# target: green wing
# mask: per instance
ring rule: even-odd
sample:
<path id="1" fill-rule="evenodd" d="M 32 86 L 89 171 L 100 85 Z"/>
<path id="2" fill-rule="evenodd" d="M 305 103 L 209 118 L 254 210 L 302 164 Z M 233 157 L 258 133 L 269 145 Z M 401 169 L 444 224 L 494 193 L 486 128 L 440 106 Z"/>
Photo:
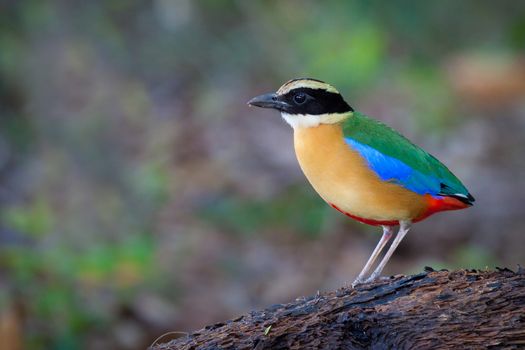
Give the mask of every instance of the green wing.
<path id="1" fill-rule="evenodd" d="M 382 180 L 394 182 L 419 194 L 425 194 L 451 196 L 470 204 L 474 199 L 462 183 L 449 169 L 433 156 L 411 142 L 399 133 L 391 128 L 358 112 L 354 112 L 352 117 L 345 120 L 343 127 L 345 140 L 350 147 L 356 150 L 367 160 L 368 164 L 378 175 Z"/>

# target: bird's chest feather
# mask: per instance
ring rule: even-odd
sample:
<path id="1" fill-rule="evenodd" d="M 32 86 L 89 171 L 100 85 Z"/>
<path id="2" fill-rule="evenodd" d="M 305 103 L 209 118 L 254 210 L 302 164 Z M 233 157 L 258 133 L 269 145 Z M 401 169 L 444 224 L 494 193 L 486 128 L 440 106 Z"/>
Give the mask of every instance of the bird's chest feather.
<path id="1" fill-rule="evenodd" d="M 398 185 L 381 180 L 368 165 L 358 152 L 349 147 L 344 140 L 341 124 L 322 124 L 316 127 L 294 129 L 294 144 L 297 158 L 304 173 L 314 188 L 324 200 L 337 207 L 342 211 L 361 218 L 377 220 L 407 220 L 415 218 L 426 209 L 426 202 L 423 197 Z"/>

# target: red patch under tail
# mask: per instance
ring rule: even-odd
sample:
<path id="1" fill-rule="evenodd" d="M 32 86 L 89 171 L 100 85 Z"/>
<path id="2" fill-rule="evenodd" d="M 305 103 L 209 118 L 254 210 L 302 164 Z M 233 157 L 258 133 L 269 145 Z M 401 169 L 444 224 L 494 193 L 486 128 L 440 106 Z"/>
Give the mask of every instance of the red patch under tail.
<path id="1" fill-rule="evenodd" d="M 426 210 L 422 214 L 417 217 L 412 219 L 412 222 L 418 222 L 423 220 L 435 213 L 442 211 L 465 209 L 471 206 L 453 197 L 434 197 L 427 194 L 425 196 L 428 205 Z M 395 226 L 399 224 L 399 220 L 376 220 L 363 218 L 353 215 L 342 210 L 334 204 L 330 203 L 330 206 L 347 216 L 362 223 L 374 226 Z"/>
<path id="2" fill-rule="evenodd" d="M 470 207 L 471 205 L 465 203 L 455 198 L 446 196 L 440 197 L 434 197 L 427 194 L 425 197 L 427 201 L 428 205 L 427 210 L 422 214 L 413 220 L 413 222 L 417 222 L 423 220 L 433 214 L 441 211 L 456 210 L 464 209 Z"/>

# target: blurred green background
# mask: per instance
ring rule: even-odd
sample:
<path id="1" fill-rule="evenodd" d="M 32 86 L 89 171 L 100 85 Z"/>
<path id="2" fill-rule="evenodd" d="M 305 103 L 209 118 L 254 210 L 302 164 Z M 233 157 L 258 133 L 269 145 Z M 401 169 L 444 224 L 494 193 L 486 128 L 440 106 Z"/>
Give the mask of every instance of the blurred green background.
<path id="1" fill-rule="evenodd" d="M 437 156 L 459 176 L 478 200 L 472 209 L 437 215 L 414 227 L 387 267 L 385 274 L 419 272 L 426 264 L 438 268 L 491 268 L 525 263 L 525 156 L 525 1 L 222 1 L 158 0 L 152 1 L 0 0 L 0 344 L 2 349 L 143 349 L 164 332 L 192 330 L 260 307 L 335 288 L 353 280 L 380 237 L 380 230 L 353 222 L 325 205 L 308 185 L 294 158 L 291 130 L 276 113 L 248 108 L 244 102 L 258 94 L 276 90 L 285 80 L 306 75 L 335 84 L 353 107 L 388 123 Z"/>

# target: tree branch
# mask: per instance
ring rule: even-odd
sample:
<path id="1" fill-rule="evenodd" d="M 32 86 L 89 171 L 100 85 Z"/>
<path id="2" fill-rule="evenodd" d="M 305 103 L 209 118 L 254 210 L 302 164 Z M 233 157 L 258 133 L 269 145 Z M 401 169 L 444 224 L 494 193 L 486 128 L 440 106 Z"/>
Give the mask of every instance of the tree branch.
<path id="1" fill-rule="evenodd" d="M 368 349 L 412 349 L 503 348 L 511 349 L 525 347 L 525 272 L 520 268 L 517 273 L 504 268 L 493 271 L 460 270 L 452 272 L 432 270 L 426 267 L 425 273 L 409 276 L 395 276 L 388 279 L 351 288 L 342 288 L 336 291 L 316 296 L 301 298 L 292 303 L 275 305 L 261 311 L 255 311 L 226 322 L 213 325 L 167 343 L 153 345 L 150 349 L 160 350 L 173 349 Z"/>

